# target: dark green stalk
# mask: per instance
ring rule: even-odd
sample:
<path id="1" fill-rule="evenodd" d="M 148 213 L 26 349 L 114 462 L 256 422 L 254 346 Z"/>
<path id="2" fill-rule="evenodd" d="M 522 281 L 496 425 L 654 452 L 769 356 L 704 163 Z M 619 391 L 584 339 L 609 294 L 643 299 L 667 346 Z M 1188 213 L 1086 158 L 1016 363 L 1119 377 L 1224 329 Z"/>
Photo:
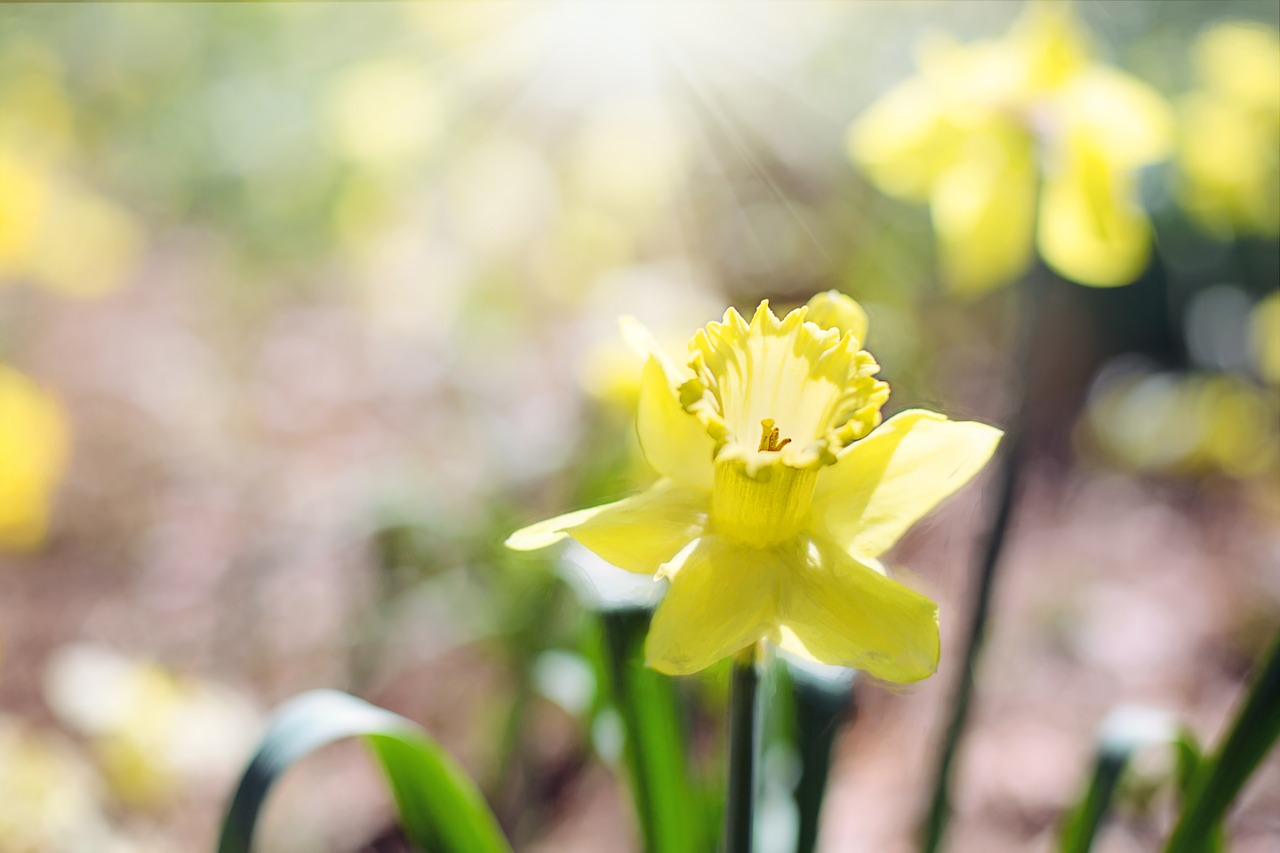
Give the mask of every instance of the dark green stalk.
<path id="1" fill-rule="evenodd" d="M 811 853 L 816 849 L 820 815 L 829 777 L 832 749 L 842 721 L 854 707 L 853 676 L 846 679 L 824 679 L 788 666 L 792 682 L 791 690 L 794 708 L 796 745 L 801 757 L 801 774 L 795 788 L 794 797 L 798 811 L 799 823 L 796 853 Z"/>
<path id="2" fill-rule="evenodd" d="M 756 648 L 754 644 L 738 654 L 733 665 L 728 724 L 728 766 L 724 826 L 722 844 L 722 853 L 751 853 L 753 838 L 753 819 L 756 785 L 756 770 L 758 746 L 758 704 L 757 699 L 759 676 L 756 665 Z"/>
<path id="3" fill-rule="evenodd" d="M 970 605 L 959 677 L 950 705 L 951 710 L 935 772 L 931 799 L 922 833 L 921 850 L 925 853 L 936 853 L 941 844 L 950 810 L 949 787 L 959 742 L 966 724 L 974 688 L 975 670 L 982 649 L 998 569 L 1020 484 L 1027 443 L 1026 435 L 1030 421 L 1033 360 L 1040 331 L 1045 273 L 1033 272 L 1019 290 L 1021 301 L 1018 345 L 1014 363 L 1016 374 L 1014 385 L 1016 408 L 1006 433 L 1000 457 L 996 503 Z"/>
<path id="4" fill-rule="evenodd" d="M 1272 644 L 1257 676 L 1220 748 L 1212 758 L 1202 762 L 1195 772 L 1184 807 L 1166 848 L 1166 853 L 1198 853 L 1212 848 L 1212 837 L 1230 805 L 1248 778 L 1274 745 L 1280 733 L 1280 633 Z"/>

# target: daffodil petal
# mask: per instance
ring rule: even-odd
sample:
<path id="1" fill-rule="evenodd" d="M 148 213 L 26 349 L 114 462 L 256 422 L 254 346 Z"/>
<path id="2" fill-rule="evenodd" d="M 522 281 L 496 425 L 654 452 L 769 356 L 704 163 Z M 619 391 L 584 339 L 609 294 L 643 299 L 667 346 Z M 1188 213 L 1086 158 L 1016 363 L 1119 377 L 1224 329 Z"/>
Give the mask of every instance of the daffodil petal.
<path id="1" fill-rule="evenodd" d="M 941 264 L 947 285 L 958 293 L 976 295 L 1012 281 L 1031 264 L 1036 180 L 1029 142 L 1015 130 L 995 120 L 987 132 L 970 138 L 964 159 L 945 172 L 935 184 L 931 199 L 931 215 L 938 238 Z"/>
<path id="2" fill-rule="evenodd" d="M 637 356 L 646 360 L 650 355 L 662 356 L 661 349 L 656 340 L 648 328 L 635 317 L 628 315 L 618 317 L 618 325 L 619 331 L 628 348 Z"/>
<path id="3" fill-rule="evenodd" d="M 863 557 L 876 557 L 890 547 L 915 522 L 945 498 L 969 481 L 992 455 L 1002 433 L 997 429 L 980 423 L 951 421 L 939 414 L 923 410 L 908 410 L 895 415 L 864 439 L 853 444 L 832 468 L 820 472 L 813 501 L 815 531 Z"/>
<path id="4" fill-rule="evenodd" d="M 924 80 L 912 79 L 894 87 L 870 107 L 853 125 L 848 133 L 847 146 L 852 160 L 861 166 L 880 189 L 895 196 L 920 199 L 927 197 L 937 177 L 953 161 L 955 148 L 961 133 L 948 118 L 942 97 Z"/>
<path id="5" fill-rule="evenodd" d="M 1173 145 L 1174 121 L 1171 108 L 1155 90 L 1131 75 L 1102 65 L 1094 65 L 1072 79 L 1059 93 L 1058 106 L 1068 127 L 1068 136 L 1084 137 L 1113 167 L 1131 170 L 1158 161 L 1167 155 Z"/>
<path id="6" fill-rule="evenodd" d="M 717 536 L 704 536 L 673 573 L 669 587 L 654 616 L 646 642 L 646 664 L 670 676 L 695 673 L 757 641 L 772 635 L 776 625 L 776 607 L 781 577 L 791 567 L 779 561 L 776 550 L 737 546 Z"/>
<path id="7" fill-rule="evenodd" d="M 1182 129 L 1179 154 L 1181 175 L 1179 194 L 1184 206 L 1210 230 L 1227 240 L 1234 231 L 1275 237 L 1280 231 L 1280 175 L 1275 154 L 1280 126 L 1260 120 L 1260 113 L 1208 92 L 1197 92 L 1186 98 L 1181 105 Z"/>
<path id="8" fill-rule="evenodd" d="M 1008 43 L 1022 62 L 1021 81 L 1028 95 L 1053 90 L 1079 73 L 1088 60 L 1087 40 L 1074 15 L 1069 3 L 1030 2 L 1008 32 Z"/>
<path id="9" fill-rule="evenodd" d="M 866 346 L 869 321 L 866 312 L 856 300 L 836 290 L 829 290 L 814 295 L 806 304 L 808 310 L 805 319 L 824 329 L 834 328 L 843 333 L 851 333 L 861 346 Z"/>
<path id="10" fill-rule="evenodd" d="M 523 551 L 540 549 L 559 541 L 568 535 L 608 562 L 632 572 L 651 574 L 702 533 L 706 521 L 708 495 L 685 488 L 669 480 L 662 480 L 641 494 L 614 503 L 570 513 L 529 526 L 512 534 L 506 541 L 507 547 Z"/>
<path id="11" fill-rule="evenodd" d="M 36 548 L 44 539 L 47 531 L 53 497 L 65 466 L 70 439 L 61 404 L 29 378 L 13 369 L 0 364 L 0 550 L 26 551 Z"/>
<path id="12" fill-rule="evenodd" d="M 40 225 L 45 219 L 51 193 L 51 182 L 43 170 L 34 164 L 19 160 L 0 147 L 0 273 L 7 273 L 23 261 L 40 230 Z"/>
<path id="13" fill-rule="evenodd" d="M 625 501 L 578 510 L 538 522 L 516 531 L 509 535 L 504 544 L 507 548 L 518 551 L 534 551 L 554 545 L 567 537 L 569 531 L 607 510 L 616 507 Z"/>
<path id="14" fill-rule="evenodd" d="M 786 630 L 780 633 L 783 648 L 805 654 L 820 662 L 856 668 L 885 681 L 908 684 L 926 678 L 936 671 L 940 647 L 936 603 L 856 560 L 833 543 L 815 540 L 797 543 L 797 551 L 803 548 L 806 553 L 798 554 L 781 592 L 779 617 Z"/>
<path id="15" fill-rule="evenodd" d="M 618 327 L 625 344 L 639 358 L 646 361 L 651 357 L 656 358 L 667 373 L 669 383 L 675 388 L 691 374 L 687 367 L 676 362 L 667 354 L 648 328 L 636 318 L 628 315 L 618 317 Z"/>
<path id="16" fill-rule="evenodd" d="M 1259 375 L 1267 382 L 1273 385 L 1280 385 L 1280 291 L 1275 291 L 1256 304 L 1252 312 L 1250 324 L 1250 341 L 1251 349 Z"/>
<path id="17" fill-rule="evenodd" d="M 1280 77 L 1275 70 L 1280 64 L 1280 33 L 1275 27 L 1241 22 L 1218 23 L 1197 37 L 1193 52 L 1200 86 L 1181 103 L 1180 163 L 1182 175 L 1180 195 L 1184 205 L 1209 229 L 1223 239 L 1248 234 L 1272 238 L 1280 233 L 1280 173 L 1276 153 L 1280 139 Z"/>
<path id="18" fill-rule="evenodd" d="M 1092 286 L 1116 286 L 1129 283 L 1141 273 L 1150 255 L 1151 230 L 1137 197 L 1136 170 L 1166 156 L 1173 143 L 1173 118 L 1170 108 L 1156 92 L 1130 75 L 1097 64 L 1077 76 L 1060 92 L 1059 103 L 1065 127 L 1061 157 L 1049 164 L 1040 209 L 1038 241 L 1045 262 L 1066 277 Z"/>
<path id="19" fill-rule="evenodd" d="M 1134 174 L 1110 165 L 1103 154 L 1084 142 L 1080 142 L 1063 170 L 1047 177 L 1041 200 L 1038 235 L 1039 246 L 1046 263 L 1065 277 L 1082 284 L 1103 287 L 1124 285 L 1136 279 L 1144 269 L 1150 254 L 1150 225 L 1138 202 Z"/>
<path id="20" fill-rule="evenodd" d="M 1275 72 L 1280 63 L 1280 33 L 1272 26 L 1241 22 L 1228 22 L 1215 25 L 1197 38 L 1193 51 L 1197 75 L 1210 91 L 1243 107 L 1248 107 L 1273 115 L 1280 109 L 1280 81 Z"/>
<path id="21" fill-rule="evenodd" d="M 656 356 L 651 355 L 644 367 L 637 417 L 637 427 L 641 447 L 647 460 L 661 475 L 689 488 L 710 492 L 713 482 L 714 442 L 699 419 L 682 408 L 667 370 Z"/>

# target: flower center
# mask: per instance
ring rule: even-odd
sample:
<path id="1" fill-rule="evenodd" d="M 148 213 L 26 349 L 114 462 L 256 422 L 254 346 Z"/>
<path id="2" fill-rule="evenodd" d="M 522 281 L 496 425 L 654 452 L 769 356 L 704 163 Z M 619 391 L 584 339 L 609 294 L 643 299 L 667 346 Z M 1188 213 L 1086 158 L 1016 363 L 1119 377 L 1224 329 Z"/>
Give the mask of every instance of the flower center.
<path id="1" fill-rule="evenodd" d="M 721 323 L 710 323 L 690 341 L 690 377 L 679 388 L 680 402 L 685 411 L 697 417 L 715 442 L 715 460 L 744 460 L 753 477 L 761 466 L 780 464 L 795 468 L 832 464 L 846 445 L 866 435 L 880 420 L 880 409 L 888 395 L 888 385 L 873 378 L 879 367 L 853 334 L 807 322 L 805 307 L 791 312 L 780 320 L 763 301 L 750 322 L 730 308 Z M 789 438 L 783 438 L 770 413 L 786 413 Z M 762 431 L 754 450 L 750 442 L 758 423 Z"/>
<path id="2" fill-rule="evenodd" d="M 772 452 L 780 450 L 792 441 L 791 437 L 779 441 L 780 429 L 775 426 L 775 421 L 771 418 L 766 418 L 761 420 L 762 433 L 758 450 Z"/>

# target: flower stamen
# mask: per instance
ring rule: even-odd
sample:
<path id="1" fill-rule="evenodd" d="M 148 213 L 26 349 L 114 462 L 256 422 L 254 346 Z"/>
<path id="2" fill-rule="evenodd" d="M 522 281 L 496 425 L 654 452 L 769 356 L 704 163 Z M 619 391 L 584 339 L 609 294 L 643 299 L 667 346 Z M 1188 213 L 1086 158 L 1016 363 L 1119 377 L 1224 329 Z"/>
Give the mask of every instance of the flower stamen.
<path id="1" fill-rule="evenodd" d="M 758 449 L 758 451 L 778 452 L 793 440 L 790 438 L 786 438 L 779 441 L 780 429 L 775 426 L 775 421 L 769 417 L 761 421 L 762 433 Z"/>

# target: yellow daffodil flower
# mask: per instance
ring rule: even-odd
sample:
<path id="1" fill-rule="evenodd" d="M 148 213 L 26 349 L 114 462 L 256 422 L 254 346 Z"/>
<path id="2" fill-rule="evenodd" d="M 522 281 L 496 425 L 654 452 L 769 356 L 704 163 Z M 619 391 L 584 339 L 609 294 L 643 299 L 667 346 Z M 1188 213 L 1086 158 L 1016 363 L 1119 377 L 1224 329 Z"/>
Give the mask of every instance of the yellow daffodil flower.
<path id="1" fill-rule="evenodd" d="M 1234 233 L 1273 237 L 1280 234 L 1280 35 L 1274 27 L 1231 23 L 1215 26 L 1198 39 L 1193 53 L 1201 86 L 1182 102 L 1179 159 L 1181 178 L 1179 193 L 1183 204 L 1208 229 L 1226 237 Z"/>
<path id="2" fill-rule="evenodd" d="M 28 550 L 40 545 L 46 533 L 52 496 L 65 464 L 69 440 L 61 408 L 56 401 L 21 373 L 0 364 L 0 549 Z"/>
<path id="3" fill-rule="evenodd" d="M 157 664 L 124 656 L 107 648 L 89 644 L 76 644 L 59 648 L 51 658 L 44 675 L 45 698 L 58 721 L 85 737 L 111 793 L 122 803 L 136 807 L 156 806 L 170 800 L 185 785 L 203 779 L 220 779 L 237 770 L 238 759 L 252 744 L 259 726 L 256 712 L 245 698 L 222 686 L 172 672 Z"/>
<path id="4" fill-rule="evenodd" d="M 142 233 L 132 216 L 121 207 L 64 174 L 39 157 L 24 156 L 15 149 L 7 150 L 0 138 L 0 286 L 10 280 L 28 280 L 68 296 L 88 298 L 103 295 L 120 287 L 136 266 L 142 249 Z"/>
<path id="5" fill-rule="evenodd" d="M 1250 346 L 1258 374 L 1268 384 L 1280 386 L 1280 291 L 1275 291 L 1260 301 L 1252 311 L 1249 330 Z"/>
<path id="6" fill-rule="evenodd" d="M 58 734 L 33 728 L 28 723 L 6 713 L 0 715 L 0 850 L 22 853 L 37 851 L 102 850 L 131 849 L 114 846 L 99 790 L 100 785 L 92 767 L 70 741 Z"/>
<path id="7" fill-rule="evenodd" d="M 129 212 L 76 178 L 71 156 L 75 149 L 74 128 L 75 109 L 64 84 L 65 66 L 56 55 L 33 43 L 23 43 L 5 56 L 5 71 L 0 76 L 0 285 L 18 281 L 29 282 L 72 297 L 94 297 L 114 291 L 135 270 L 142 251 L 143 236 L 139 223 Z"/>
<path id="8" fill-rule="evenodd" d="M 1225 373 L 1124 371 L 1101 381 L 1090 399 L 1084 424 L 1094 445 L 1108 461 L 1133 471 L 1196 476 L 1219 473 L 1238 478 L 1273 477 L 1280 454 L 1280 406 L 1273 393 L 1241 377 Z"/>
<path id="9" fill-rule="evenodd" d="M 1138 79 L 1089 58 L 1086 40 L 1064 3 L 1032 3 L 1004 40 L 959 44 L 941 37 L 922 47 L 919 74 L 890 90 L 853 124 L 848 140 L 851 157 L 884 193 L 929 203 L 945 282 L 955 291 L 974 295 L 1009 282 L 1029 268 L 1034 243 L 1047 264 L 1067 278 L 1095 287 L 1129 283 L 1145 268 L 1150 250 L 1150 226 L 1137 200 L 1137 170 L 1164 158 L 1171 144 L 1172 118 L 1164 99 Z"/>
<path id="10" fill-rule="evenodd" d="M 905 411 L 880 424 L 889 386 L 873 377 L 880 368 L 853 330 L 865 331 L 865 315 L 848 297 L 826 294 L 779 319 L 763 301 L 749 322 L 732 309 L 693 335 L 686 366 L 653 352 L 645 364 L 636 426 L 645 456 L 662 478 L 641 495 L 541 522 L 514 533 L 506 543 L 517 551 L 543 548 L 569 536 L 609 562 L 627 570 L 667 578 L 670 585 L 655 614 L 646 643 L 647 664 L 667 674 L 691 674 L 764 639 L 824 663 L 858 668 L 887 681 L 907 684 L 933 674 L 940 654 L 936 606 L 931 600 L 888 578 L 878 558 L 918 519 L 971 478 L 992 454 L 1001 432 L 984 424 L 953 421 L 926 410 Z"/>

